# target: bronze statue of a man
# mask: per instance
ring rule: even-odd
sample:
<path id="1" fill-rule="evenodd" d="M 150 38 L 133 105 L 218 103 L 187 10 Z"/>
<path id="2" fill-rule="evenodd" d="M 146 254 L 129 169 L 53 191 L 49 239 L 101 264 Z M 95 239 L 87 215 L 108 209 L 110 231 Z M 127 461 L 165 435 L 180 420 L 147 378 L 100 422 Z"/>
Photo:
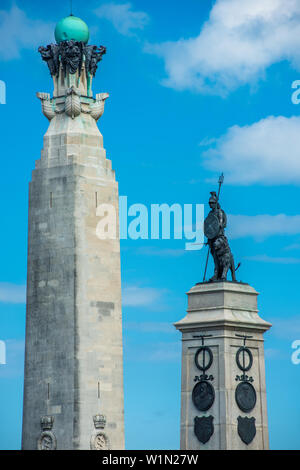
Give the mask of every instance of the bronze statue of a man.
<path id="1" fill-rule="evenodd" d="M 229 268 L 232 275 L 232 281 L 236 281 L 234 262 L 227 238 L 224 233 L 227 223 L 227 217 L 220 205 L 218 195 L 213 191 L 209 200 L 209 205 L 211 209 L 204 222 L 204 232 L 207 239 L 207 243 L 214 260 L 214 275 L 209 281 L 211 282 L 227 280 L 227 275 Z"/>

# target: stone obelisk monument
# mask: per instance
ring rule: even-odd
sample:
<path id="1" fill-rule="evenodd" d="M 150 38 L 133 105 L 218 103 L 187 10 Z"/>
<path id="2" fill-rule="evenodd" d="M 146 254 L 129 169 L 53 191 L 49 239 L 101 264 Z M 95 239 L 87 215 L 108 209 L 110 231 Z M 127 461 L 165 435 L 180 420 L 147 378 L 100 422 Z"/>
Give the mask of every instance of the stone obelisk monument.
<path id="1" fill-rule="evenodd" d="M 257 293 L 254 288 L 247 284 L 236 282 L 234 260 L 224 231 L 227 221 L 226 215 L 219 203 L 219 195 L 212 191 L 209 203 L 211 210 L 204 222 L 204 230 L 215 267 L 214 274 L 210 281 L 196 284 L 188 293 L 188 304 L 187 315 L 174 325 L 182 334 L 182 364 L 180 449 L 201 450 L 247 450 L 268 449 L 268 434 L 263 334 L 272 325 L 259 317 L 257 307 Z M 232 282 L 227 281 L 227 272 L 230 268 L 232 275 Z"/>
<path id="2" fill-rule="evenodd" d="M 50 122 L 44 141 L 41 159 L 37 161 L 30 184 L 29 197 L 28 268 L 23 434 L 22 449 L 124 449 L 122 329 L 121 302 L 120 257 L 118 218 L 118 186 L 109 160 L 103 147 L 103 139 L 96 122 L 102 116 L 107 93 L 101 93 L 93 97 L 92 80 L 96 73 L 98 63 L 106 51 L 105 47 L 88 45 L 89 33 L 87 25 L 80 19 L 72 15 L 58 22 L 55 31 L 56 43 L 38 49 L 48 66 L 54 83 L 53 98 L 47 93 L 38 93 L 43 113 Z M 96 228 L 106 208 L 114 209 L 116 216 L 115 236 L 99 237 Z"/>

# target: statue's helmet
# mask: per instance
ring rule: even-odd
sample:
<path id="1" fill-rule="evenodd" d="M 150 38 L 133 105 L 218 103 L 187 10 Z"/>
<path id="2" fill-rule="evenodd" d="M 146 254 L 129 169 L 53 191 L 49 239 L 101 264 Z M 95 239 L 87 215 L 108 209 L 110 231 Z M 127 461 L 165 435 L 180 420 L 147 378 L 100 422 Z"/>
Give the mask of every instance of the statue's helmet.
<path id="1" fill-rule="evenodd" d="M 209 203 L 216 203 L 218 202 L 218 198 L 216 193 L 217 192 L 214 191 L 210 192 L 211 196 L 209 200 Z"/>

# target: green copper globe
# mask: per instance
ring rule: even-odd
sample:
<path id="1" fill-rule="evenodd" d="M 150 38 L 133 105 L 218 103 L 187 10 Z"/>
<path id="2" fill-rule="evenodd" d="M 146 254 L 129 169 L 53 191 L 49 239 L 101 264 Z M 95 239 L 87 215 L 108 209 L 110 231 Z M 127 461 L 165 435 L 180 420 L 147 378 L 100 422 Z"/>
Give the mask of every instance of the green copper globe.
<path id="1" fill-rule="evenodd" d="M 71 15 L 64 18 L 57 23 L 55 30 L 55 38 L 57 43 L 64 41 L 74 40 L 79 42 L 81 41 L 87 43 L 89 39 L 89 30 L 87 25 L 84 21 L 77 17 Z"/>

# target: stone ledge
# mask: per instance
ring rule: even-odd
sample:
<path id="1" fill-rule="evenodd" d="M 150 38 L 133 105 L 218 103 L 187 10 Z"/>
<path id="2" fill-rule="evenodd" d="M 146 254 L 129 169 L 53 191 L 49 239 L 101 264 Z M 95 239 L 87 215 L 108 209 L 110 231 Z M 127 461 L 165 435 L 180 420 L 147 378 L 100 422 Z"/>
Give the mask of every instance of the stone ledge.
<path id="1" fill-rule="evenodd" d="M 193 330 L 209 328 L 234 328 L 250 330 L 260 332 L 266 332 L 272 325 L 258 316 L 257 301 L 258 292 L 248 284 L 224 281 L 226 282 L 206 283 L 199 283 L 192 287 L 188 293 L 188 302 L 187 315 L 182 319 L 174 324 L 175 328 L 181 331 Z"/>

